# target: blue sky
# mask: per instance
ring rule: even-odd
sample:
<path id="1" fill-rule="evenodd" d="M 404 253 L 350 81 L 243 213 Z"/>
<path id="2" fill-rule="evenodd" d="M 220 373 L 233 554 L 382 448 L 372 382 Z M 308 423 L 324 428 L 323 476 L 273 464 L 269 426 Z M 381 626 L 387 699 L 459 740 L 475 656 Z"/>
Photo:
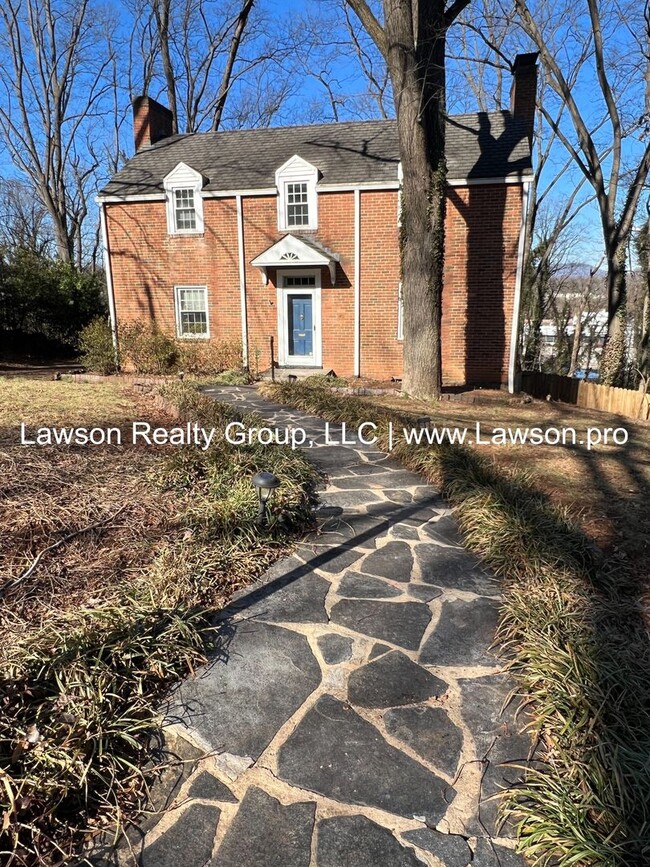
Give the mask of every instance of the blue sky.
<path id="1" fill-rule="evenodd" d="M 380 117 L 379 105 L 369 94 L 368 83 L 349 44 L 343 18 L 335 0 L 257 0 L 255 15 L 264 19 L 253 44 L 244 50 L 243 56 L 251 56 L 268 41 L 291 34 L 296 42 L 295 50 L 288 51 L 282 63 L 272 63 L 260 80 L 255 71 L 247 74 L 235 85 L 224 127 L 254 123 L 255 112 L 238 116 L 234 111 L 243 103 L 261 101 L 286 87 L 288 91 L 272 120 L 274 124 L 333 121 L 335 117 L 326 85 L 330 88 L 336 102 L 336 112 L 340 120 Z M 128 10 L 133 0 L 119 0 L 110 6 L 97 6 L 97 22 L 105 12 L 113 18 L 112 36 L 117 47 L 120 86 L 119 99 L 123 120 L 119 142 L 128 156 L 132 151 L 132 133 L 129 104 L 131 95 L 125 70 L 128 60 L 128 38 L 135 26 Z M 624 67 L 634 53 L 635 37 L 630 21 L 615 22 L 606 32 L 607 44 L 615 47 L 620 76 L 628 75 L 619 88 L 626 120 L 641 111 L 642 82 Z M 464 47 L 459 46 L 460 25 L 454 25 L 449 44 L 448 104 L 451 112 L 477 109 L 476 99 L 462 77 L 467 65 L 453 57 L 465 51 L 472 59 L 486 54 L 482 41 L 475 37 Z M 571 258 L 592 263 L 599 259 L 601 245 L 598 213 L 595 205 L 587 205 L 576 222 L 577 236 Z M 552 9 L 564 8 L 569 16 L 556 31 L 563 41 L 559 53 L 568 68 L 571 64 L 579 47 L 581 32 L 585 32 L 586 22 L 579 12 L 581 0 L 555 0 Z M 587 64 L 576 82 L 573 93 L 586 114 L 596 118 L 600 109 L 598 101 L 593 98 L 596 91 L 593 64 Z M 113 147 L 110 122 L 99 128 L 94 117 L 86 125 L 87 140 L 108 150 Z M 550 202 L 559 205 L 581 178 L 580 170 L 573 168 L 556 186 Z M 532 46 L 520 35 L 511 35 L 504 45 L 504 52 L 509 59 L 521 50 L 530 50 Z M 557 144 L 543 179 L 542 188 L 566 157 L 565 148 Z M 488 108 L 496 107 L 494 73 L 483 65 L 487 72 Z M 371 43 L 366 38 L 361 45 L 378 73 L 382 64 Z M 626 162 L 633 163 L 642 149 L 642 142 L 630 140 L 626 146 Z M 473 22 L 480 24 L 479 14 L 484 4 L 495 4 L 501 0 L 472 0 Z M 15 170 L 5 150 L 2 155 L 1 176 L 14 176 Z M 502 105 L 507 105 L 509 74 L 504 75 Z M 312 32 L 322 44 L 308 50 L 310 23 Z M 105 178 L 109 161 L 105 158 L 97 180 L 98 186 Z M 389 92 L 383 104 L 388 114 L 393 112 Z M 159 96 L 161 79 L 151 89 L 152 96 Z M 543 15 L 550 6 L 541 0 L 528 0 L 539 3 Z M 576 137 L 569 123 L 564 126 L 572 142 Z M 82 154 L 86 144 L 80 135 L 77 148 Z M 645 218 L 645 208 L 642 203 L 637 222 Z M 224 0 L 204 0 L 217 8 Z M 616 0 L 617 4 L 633 4 L 633 0 Z M 601 141 L 606 141 L 606 128 L 602 128 Z M 200 56 L 199 41 L 194 55 Z M 602 0 L 603 6 L 615 0 Z M 219 78 L 215 74 L 213 91 Z"/>

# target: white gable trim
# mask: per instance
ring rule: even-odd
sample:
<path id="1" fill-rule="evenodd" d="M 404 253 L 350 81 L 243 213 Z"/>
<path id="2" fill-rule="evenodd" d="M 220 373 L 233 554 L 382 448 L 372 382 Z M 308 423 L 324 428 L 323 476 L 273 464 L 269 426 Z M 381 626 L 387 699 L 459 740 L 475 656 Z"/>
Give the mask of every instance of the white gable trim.
<path id="1" fill-rule="evenodd" d="M 181 161 L 163 178 L 163 183 L 166 189 L 173 187 L 188 187 L 193 185 L 197 185 L 203 186 L 203 176 L 197 171 L 187 164 Z"/>
<path id="2" fill-rule="evenodd" d="M 202 188 L 204 184 L 204 178 L 200 173 L 184 162 L 180 162 L 162 179 L 165 190 L 167 221 L 169 234 L 177 235 L 200 234 L 204 233 L 203 205 Z M 188 229 L 180 229 L 176 226 L 175 203 L 175 194 L 176 190 L 191 190 L 193 194 L 196 228 Z"/>
<path id="3" fill-rule="evenodd" d="M 296 230 L 314 230 L 318 228 L 317 194 L 316 187 L 319 176 L 319 169 L 308 162 L 298 155 L 294 155 L 281 166 L 276 172 L 275 177 L 278 194 L 278 227 L 279 231 Z M 291 225 L 288 218 L 286 188 L 289 183 L 305 183 L 307 187 L 308 225 Z"/>
<path id="4" fill-rule="evenodd" d="M 333 285 L 336 279 L 336 265 L 339 260 L 337 255 L 319 251 L 296 236 L 288 234 L 250 262 L 261 271 L 264 286 L 268 284 L 268 268 L 286 268 L 290 266 L 296 266 L 301 268 L 318 267 L 328 267 Z"/>

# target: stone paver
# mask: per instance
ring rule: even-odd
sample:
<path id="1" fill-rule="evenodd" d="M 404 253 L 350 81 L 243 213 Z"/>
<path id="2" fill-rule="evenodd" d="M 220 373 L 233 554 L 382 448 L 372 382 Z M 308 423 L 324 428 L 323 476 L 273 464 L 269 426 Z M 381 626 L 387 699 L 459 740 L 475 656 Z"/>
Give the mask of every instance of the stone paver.
<path id="1" fill-rule="evenodd" d="M 321 670 L 304 636 L 280 626 L 252 621 L 243 621 L 237 624 L 228 648 L 228 662 L 216 662 L 195 679 L 188 680 L 178 689 L 168 710 L 169 721 L 181 721 L 185 727 L 192 729 L 198 742 L 236 755 L 257 759 L 281 727 L 299 708 L 320 683 Z"/>
<path id="2" fill-rule="evenodd" d="M 434 854 L 447 867 L 465 867 L 470 863 L 472 856 L 468 842 L 462 837 L 457 835 L 443 834 L 429 828 L 407 831 L 402 835 L 404 839 L 425 851 Z"/>
<path id="3" fill-rule="evenodd" d="M 421 867 L 422 863 L 415 855 L 413 849 L 403 847 L 388 830 L 362 816 L 343 816 L 325 820 L 319 826 L 318 835 L 317 862 L 320 867 L 377 867 L 377 865 L 390 865 L 390 867 Z"/>
<path id="4" fill-rule="evenodd" d="M 435 826 L 442 817 L 455 792 L 443 779 L 386 742 L 377 728 L 358 714 L 347 704 L 329 695 L 323 695 L 307 713 L 280 749 L 278 759 L 278 774 L 280 778 L 303 789 L 321 794 L 341 803 L 374 807 L 409 818 L 419 814 Z"/>
<path id="5" fill-rule="evenodd" d="M 387 732 L 411 747 L 419 755 L 451 776 L 455 774 L 458 767 L 463 741 L 463 733 L 450 719 L 445 708 L 435 708 L 424 706 L 390 709 L 383 717 Z"/>
<path id="6" fill-rule="evenodd" d="M 209 867 L 241 867 L 245 865 L 263 865 L 267 867 L 309 867 L 311 855 L 311 842 L 316 806 L 315 801 L 285 805 L 259 788 L 251 787 L 247 792 L 214 857 L 209 863 Z"/>
<path id="7" fill-rule="evenodd" d="M 140 858 L 140 867 L 177 867 L 178 863 L 205 865 L 211 854 L 213 842 L 219 821 L 221 810 L 215 806 L 195 803 L 189 805 L 164 836 L 159 836 L 152 844 L 146 845 Z"/>
<path id="8" fill-rule="evenodd" d="M 319 526 L 286 558 L 273 565 L 255 586 L 240 594 L 219 619 L 225 652 L 175 691 L 167 707 L 168 732 L 206 756 L 173 776 L 173 794 L 154 793 L 156 802 L 174 808 L 143 823 L 138 853 L 122 845 L 111 860 L 93 860 L 97 864 L 215 867 L 464 867 L 521 867 L 523 860 L 513 852 L 512 829 L 497 827 L 497 800 L 491 797 L 517 778 L 507 763 L 526 759 L 531 743 L 513 703 L 503 711 L 513 684 L 500 669 L 496 651 L 490 650 L 498 617 L 499 585 L 464 548 L 451 512 L 433 488 L 370 445 L 327 445 L 322 420 L 266 401 L 252 388 L 214 387 L 206 392 L 247 412 L 256 412 L 273 426 L 304 426 L 314 441 L 308 454 L 327 476 L 314 516 Z"/>
<path id="9" fill-rule="evenodd" d="M 391 642 L 406 649 L 417 650 L 431 618 L 431 614 L 427 606 L 423 603 L 411 601 L 403 602 L 387 602 L 371 600 L 342 599 L 331 608 L 331 622 L 341 625 L 365 635 Z"/>
<path id="10" fill-rule="evenodd" d="M 489 648 L 494 636 L 498 620 L 498 601 L 480 597 L 475 599 L 457 599 L 442 602 L 440 618 L 435 630 L 423 646 L 420 655 L 420 662 L 425 665 L 449 665 L 453 666 L 472 665 L 494 665 L 496 660 Z"/>
<path id="11" fill-rule="evenodd" d="M 449 685 L 398 651 L 392 651 L 351 672 L 348 679 L 348 699 L 352 705 L 365 708 L 385 708 L 413 704 L 444 695 Z"/>

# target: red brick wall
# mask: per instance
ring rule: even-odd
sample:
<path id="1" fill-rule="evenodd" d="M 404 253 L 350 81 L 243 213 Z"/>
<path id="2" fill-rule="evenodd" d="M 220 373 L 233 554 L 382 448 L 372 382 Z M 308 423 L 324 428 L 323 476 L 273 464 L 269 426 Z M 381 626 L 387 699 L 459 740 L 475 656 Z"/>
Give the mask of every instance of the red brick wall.
<path id="1" fill-rule="evenodd" d="M 520 185 L 479 185 L 449 190 L 442 330 L 444 382 L 449 385 L 506 381 L 521 205 Z M 235 199 L 204 199 L 204 235 L 168 236 L 164 202 L 107 204 L 107 223 L 118 324 L 139 319 L 154 321 L 164 330 L 175 331 L 173 285 L 208 285 L 211 338 L 218 339 L 241 339 L 236 207 Z M 402 376 L 402 344 L 397 339 L 399 264 L 396 191 L 361 192 L 361 375 L 380 379 Z M 354 372 L 354 193 L 319 193 L 319 229 L 314 237 L 341 256 L 334 287 L 327 268 L 322 269 L 322 367 L 346 376 Z M 243 203 L 250 365 L 269 366 L 269 336 L 278 339 L 276 275 L 271 271 L 268 286 L 263 285 L 260 272 L 249 263 L 285 233 L 278 232 L 275 197 L 244 197 Z"/>
<path id="2" fill-rule="evenodd" d="M 321 273 L 322 293 L 322 361 L 324 369 L 353 373 L 353 315 L 354 239 L 353 235 L 354 205 L 352 194 L 324 193 L 319 195 L 318 209 L 319 231 L 311 234 L 322 244 L 340 255 L 340 262 L 337 268 L 336 283 L 332 286 L 329 269 L 323 268 Z M 278 341 L 277 327 L 278 315 L 277 306 L 276 273 L 271 269 L 267 286 L 262 285 L 261 271 L 250 264 L 253 259 L 287 233 L 278 231 L 276 199 L 268 197 L 246 197 L 242 200 L 245 231 L 245 251 L 250 364 L 254 363 L 256 352 L 260 354 L 260 365 L 265 370 L 269 365 L 269 338 L 272 334 Z"/>
<path id="3" fill-rule="evenodd" d="M 445 384 L 453 385 L 507 382 L 510 342 L 522 200 L 522 187 L 517 184 L 485 185 L 450 188 L 447 203 L 446 236 L 442 326 L 443 374 Z"/>
<path id="4" fill-rule="evenodd" d="M 361 307 L 361 376 L 381 379 L 400 378 L 402 371 L 402 343 L 397 338 L 398 316 L 398 295 L 400 275 L 397 195 L 395 191 L 379 192 L 361 192 L 361 264 L 360 285 Z"/>

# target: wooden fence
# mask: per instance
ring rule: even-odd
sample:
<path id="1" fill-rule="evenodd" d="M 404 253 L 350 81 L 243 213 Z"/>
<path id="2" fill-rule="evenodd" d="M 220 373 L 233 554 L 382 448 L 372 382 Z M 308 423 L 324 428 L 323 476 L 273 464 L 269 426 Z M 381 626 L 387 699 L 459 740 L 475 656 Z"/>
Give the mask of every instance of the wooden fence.
<path id="1" fill-rule="evenodd" d="M 582 408 L 600 410 L 620 415 L 632 419 L 648 420 L 650 416 L 650 394 L 645 394 L 637 390 L 618 388 L 557 375 L 534 372 L 523 372 L 521 376 L 521 390 L 535 398 L 545 399 L 550 395 L 551 399 L 575 405 Z"/>

